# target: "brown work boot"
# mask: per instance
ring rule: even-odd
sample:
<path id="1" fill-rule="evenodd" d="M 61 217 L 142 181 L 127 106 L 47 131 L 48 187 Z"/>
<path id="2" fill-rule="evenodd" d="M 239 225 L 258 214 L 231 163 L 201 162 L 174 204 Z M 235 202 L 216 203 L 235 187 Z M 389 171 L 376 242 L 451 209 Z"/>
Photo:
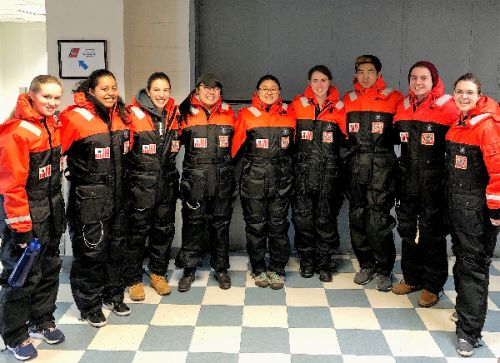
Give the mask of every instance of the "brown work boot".
<path id="1" fill-rule="evenodd" d="M 172 289 L 166 280 L 164 276 L 159 275 L 152 273 L 151 272 L 150 279 L 150 286 L 154 288 L 156 292 L 160 295 L 167 295 L 171 293 Z"/>
<path id="2" fill-rule="evenodd" d="M 404 280 L 401 280 L 401 282 L 397 284 L 392 287 L 392 292 L 397 295 L 405 295 L 410 293 L 421 289 L 421 287 L 411 285 L 407 284 Z"/>
<path id="3" fill-rule="evenodd" d="M 128 289 L 129 296 L 132 301 L 142 301 L 145 299 L 145 295 L 144 286 L 142 282 L 129 286 L 129 291 Z"/>
<path id="4" fill-rule="evenodd" d="M 439 296 L 425 289 L 424 289 L 421 294 L 418 301 L 418 305 L 422 307 L 430 307 L 436 304 L 439 300 Z"/>

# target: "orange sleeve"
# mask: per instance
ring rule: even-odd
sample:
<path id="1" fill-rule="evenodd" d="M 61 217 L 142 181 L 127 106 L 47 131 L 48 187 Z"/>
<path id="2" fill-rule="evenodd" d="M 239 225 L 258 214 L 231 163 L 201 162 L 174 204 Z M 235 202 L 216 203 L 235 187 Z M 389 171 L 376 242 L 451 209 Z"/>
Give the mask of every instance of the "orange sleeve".
<path id="1" fill-rule="evenodd" d="M 244 119 L 243 112 L 244 114 L 244 109 L 243 109 L 238 112 L 238 116 L 235 123 L 233 140 L 232 141 L 232 145 L 231 154 L 233 159 L 245 141 L 246 139 L 246 123 Z"/>
<path id="2" fill-rule="evenodd" d="M 484 129 L 482 134 L 481 147 L 485 164 L 490 178 L 486 190 L 486 195 L 487 205 L 490 210 L 500 210 L 500 123 L 490 120 L 492 126 Z M 499 219 L 500 215 L 495 217 L 495 219 Z"/>
<path id="3" fill-rule="evenodd" d="M 28 140 L 14 133 L 9 133 L 2 138 L 0 142 L 0 164 L 2 168 L 0 175 L 0 193 L 3 197 L 3 208 L 5 212 L 5 220 L 11 229 L 18 233 L 28 232 L 32 230 L 32 223 L 31 219 L 27 193 L 25 188 L 29 172 L 30 158 L 30 153 Z"/>

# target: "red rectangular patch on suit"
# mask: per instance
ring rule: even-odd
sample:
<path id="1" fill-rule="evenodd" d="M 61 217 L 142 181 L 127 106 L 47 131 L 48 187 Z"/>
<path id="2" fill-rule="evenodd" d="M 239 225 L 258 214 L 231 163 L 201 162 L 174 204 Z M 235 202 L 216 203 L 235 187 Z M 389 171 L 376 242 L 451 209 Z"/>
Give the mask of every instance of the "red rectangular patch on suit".
<path id="1" fill-rule="evenodd" d="M 256 139 L 256 148 L 267 149 L 269 148 L 269 139 Z"/>
<path id="2" fill-rule="evenodd" d="M 39 168 L 39 179 L 43 179 L 51 176 L 51 165 L 49 165 Z"/>
<path id="3" fill-rule="evenodd" d="M 193 143 L 193 147 L 196 148 L 207 148 L 207 138 L 194 138 Z"/>
<path id="4" fill-rule="evenodd" d="M 171 146 L 170 150 L 172 153 L 176 153 L 179 152 L 180 148 L 180 141 L 178 140 L 174 140 L 171 142 Z"/>
<path id="5" fill-rule="evenodd" d="M 301 131 L 301 139 L 303 140 L 307 140 L 312 141 L 313 139 L 313 132 L 308 130 L 303 130 L 305 131 Z"/>
<path id="6" fill-rule="evenodd" d="M 107 148 L 95 148 L 95 159 L 99 160 L 100 159 L 109 159 L 110 157 L 110 147 L 105 147 Z"/>
<path id="7" fill-rule="evenodd" d="M 434 145 L 435 136 L 434 133 L 422 133 L 421 137 L 421 141 L 422 145 Z"/>
<path id="8" fill-rule="evenodd" d="M 281 139 L 281 148 L 288 148 L 290 143 L 290 136 L 282 136 Z"/>
<path id="9" fill-rule="evenodd" d="M 467 157 L 462 155 L 456 155 L 455 160 L 455 168 L 459 169 L 463 169 L 463 170 L 467 169 Z"/>
<path id="10" fill-rule="evenodd" d="M 333 132 L 331 131 L 324 131 L 322 135 L 322 139 L 323 143 L 333 143 Z"/>
<path id="11" fill-rule="evenodd" d="M 142 145 L 142 153 L 145 154 L 156 154 L 156 144 L 145 144 L 147 145 Z"/>
<path id="12" fill-rule="evenodd" d="M 229 135 L 219 135 L 219 147 L 224 148 L 230 147 L 229 146 Z"/>
<path id="13" fill-rule="evenodd" d="M 382 122 L 372 122 L 372 133 L 383 133 L 384 127 L 384 123 Z"/>
<path id="14" fill-rule="evenodd" d="M 354 133 L 359 132 L 360 125 L 358 124 L 360 123 L 349 123 L 349 131 L 350 133 Z"/>

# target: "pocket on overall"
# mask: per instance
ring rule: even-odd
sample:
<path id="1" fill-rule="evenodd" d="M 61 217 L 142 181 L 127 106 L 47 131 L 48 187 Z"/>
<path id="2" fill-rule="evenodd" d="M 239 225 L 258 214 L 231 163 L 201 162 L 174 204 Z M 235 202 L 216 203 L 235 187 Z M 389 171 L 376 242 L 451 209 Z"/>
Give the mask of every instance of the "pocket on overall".
<path id="1" fill-rule="evenodd" d="M 234 167 L 230 166 L 224 166 L 219 169 L 219 196 L 222 198 L 230 198 L 234 196 L 235 188 L 235 176 Z"/>
<path id="2" fill-rule="evenodd" d="M 477 237 L 482 235 L 484 233 L 485 215 L 485 202 L 484 198 L 468 195 L 451 194 L 449 197 L 450 199 L 450 215 L 453 228 L 458 231 Z"/>
<path id="3" fill-rule="evenodd" d="M 360 153 L 352 161 L 352 172 L 355 179 L 358 184 L 370 184 L 372 180 L 372 158 L 373 158 L 372 154 Z"/>
<path id="4" fill-rule="evenodd" d="M 321 189 L 321 196 L 325 198 L 333 198 L 336 196 L 341 194 L 340 171 L 338 167 L 334 165 L 328 165 L 323 171 L 323 175 Z"/>
<path id="5" fill-rule="evenodd" d="M 283 197 L 287 197 L 291 195 L 294 190 L 293 185 L 293 170 L 290 164 L 284 164 L 279 166 L 279 183 L 277 191 L 279 195 Z"/>
<path id="6" fill-rule="evenodd" d="M 379 190 L 387 191 L 389 192 L 394 191 L 395 187 L 395 157 L 385 155 L 383 156 L 376 156 L 373 158 L 372 171 L 372 177 L 371 184 L 374 190 Z"/>
<path id="7" fill-rule="evenodd" d="M 157 185 L 158 178 L 155 173 L 130 173 L 129 178 L 130 187 L 131 191 L 131 197 L 132 207 L 138 209 L 150 209 L 154 207 L 157 190 Z"/>
<path id="8" fill-rule="evenodd" d="M 264 198 L 266 194 L 266 171 L 265 166 L 261 165 L 257 166 L 257 165 L 248 164 L 243 166 L 240 182 L 240 193 L 241 197 L 247 198 L 260 199 Z"/>
<path id="9" fill-rule="evenodd" d="M 191 204 L 200 202 L 204 199 L 206 184 L 205 171 L 202 169 L 192 169 L 184 168 L 182 172 L 182 177 L 180 187 L 181 196 L 182 200 L 187 202 Z"/>
<path id="10" fill-rule="evenodd" d="M 296 175 L 294 184 L 295 190 L 295 191 L 298 195 L 302 195 L 307 193 L 309 188 L 309 171 L 310 167 L 307 165 L 300 164 L 302 165 L 297 165 L 295 169 L 295 173 Z"/>
<path id="11" fill-rule="evenodd" d="M 75 213 L 81 224 L 88 224 L 95 223 L 110 218 L 113 212 L 113 194 L 110 186 L 98 184 L 92 185 L 78 185 L 75 189 Z"/>

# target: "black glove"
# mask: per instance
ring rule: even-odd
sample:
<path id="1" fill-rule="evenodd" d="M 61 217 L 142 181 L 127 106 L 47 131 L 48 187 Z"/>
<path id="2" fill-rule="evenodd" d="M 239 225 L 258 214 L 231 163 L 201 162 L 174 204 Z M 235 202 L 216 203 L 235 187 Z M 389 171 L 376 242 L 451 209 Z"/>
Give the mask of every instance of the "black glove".
<path id="1" fill-rule="evenodd" d="M 13 234 L 13 240 L 14 244 L 18 245 L 29 244 L 33 238 L 33 234 L 32 231 L 26 232 L 15 232 L 15 231 L 11 234 Z"/>

